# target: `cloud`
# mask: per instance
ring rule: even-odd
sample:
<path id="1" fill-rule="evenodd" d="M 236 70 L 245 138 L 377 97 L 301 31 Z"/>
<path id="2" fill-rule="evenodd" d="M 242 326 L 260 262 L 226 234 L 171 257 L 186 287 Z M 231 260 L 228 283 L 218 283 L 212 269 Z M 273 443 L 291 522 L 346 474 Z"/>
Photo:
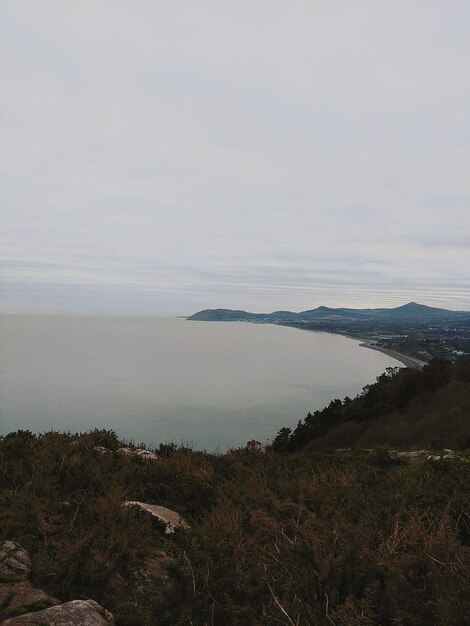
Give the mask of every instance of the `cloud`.
<path id="1" fill-rule="evenodd" d="M 470 308 L 470 294 L 465 268 L 469 265 L 470 187 L 468 175 L 470 86 L 464 78 L 470 50 L 470 8 L 467 2 L 418 1 L 399 5 L 381 1 L 296 3 L 147 2 L 87 1 L 77 3 L 4 1 L 1 6 L 1 61 L 0 132 L 2 305 L 5 310 L 26 309 L 169 313 L 184 313 L 208 306 L 239 306 L 257 311 L 278 308 L 307 309 L 319 304 L 356 305 L 398 304 L 410 299 L 457 308 Z"/>

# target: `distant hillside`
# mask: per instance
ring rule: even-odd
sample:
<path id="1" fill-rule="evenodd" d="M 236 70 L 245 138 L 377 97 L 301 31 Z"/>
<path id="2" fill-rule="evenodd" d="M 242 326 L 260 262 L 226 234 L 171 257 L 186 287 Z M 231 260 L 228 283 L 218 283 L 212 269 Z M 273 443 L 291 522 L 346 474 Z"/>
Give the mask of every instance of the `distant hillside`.
<path id="1" fill-rule="evenodd" d="M 470 446 L 470 356 L 459 357 L 454 364 L 438 359 L 432 361 L 420 371 L 406 369 L 388 368 L 387 372 L 378 377 L 376 383 L 369 385 L 354 399 L 334 400 L 325 408 L 308 415 L 292 432 L 289 428 L 281 429 L 273 444 L 277 451 L 321 451 L 333 448 L 354 447 L 370 447 L 376 445 L 386 445 L 399 448 L 414 446 L 430 449 L 449 448 L 465 448 Z"/>
<path id="2" fill-rule="evenodd" d="M 240 310 L 220 309 L 207 309 L 199 312 L 187 318 L 188 320 L 207 321 L 232 321 L 249 320 L 257 315 Z"/>
<path id="3" fill-rule="evenodd" d="M 413 321 L 426 322 L 446 322 L 470 320 L 470 312 L 464 311 L 454 311 L 432 307 L 411 302 L 402 306 L 389 309 L 385 308 L 369 309 L 334 308 L 321 306 L 315 309 L 303 311 L 298 313 L 289 311 L 277 311 L 270 313 L 252 313 L 240 310 L 220 309 L 208 309 L 200 311 L 187 318 L 188 320 L 201 321 L 241 321 L 264 322 L 304 322 L 322 320 L 351 320 L 413 322 Z"/>

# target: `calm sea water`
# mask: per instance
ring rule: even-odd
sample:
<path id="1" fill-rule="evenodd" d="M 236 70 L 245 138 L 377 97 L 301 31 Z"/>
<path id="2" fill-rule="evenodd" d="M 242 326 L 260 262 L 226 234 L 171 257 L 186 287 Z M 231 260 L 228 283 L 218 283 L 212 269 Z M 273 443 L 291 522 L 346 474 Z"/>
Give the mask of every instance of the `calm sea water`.
<path id="1" fill-rule="evenodd" d="M 52 429 L 76 432 L 96 427 L 112 428 L 122 437 L 149 444 L 171 441 L 189 443 L 199 449 L 217 450 L 242 445 L 253 438 L 263 442 L 273 437 L 281 426 L 294 425 L 309 412 L 322 407 L 335 397 L 354 396 L 388 367 L 399 364 L 385 354 L 359 347 L 358 341 L 344 337 L 277 326 L 242 323 L 200 322 L 171 319 L 4 315 L 0 317 L 0 435 L 20 428 L 40 432 Z"/>

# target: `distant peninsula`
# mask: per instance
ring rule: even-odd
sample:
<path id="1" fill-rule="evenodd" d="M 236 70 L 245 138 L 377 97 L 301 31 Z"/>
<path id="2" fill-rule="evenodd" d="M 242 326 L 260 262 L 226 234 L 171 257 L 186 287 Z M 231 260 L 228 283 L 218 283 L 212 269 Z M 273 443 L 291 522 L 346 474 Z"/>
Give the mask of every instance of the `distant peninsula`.
<path id="1" fill-rule="evenodd" d="M 310 310 L 306 310 L 299 313 L 281 310 L 270 313 L 252 313 L 241 310 L 221 309 L 208 309 L 200 311 L 188 317 L 187 320 L 202 321 L 242 321 L 275 323 L 300 322 L 300 323 L 321 320 L 346 320 L 428 322 L 444 322 L 459 321 L 465 319 L 470 320 L 470 312 L 462 311 L 456 311 L 426 306 L 415 302 L 411 302 L 395 308 L 356 309 L 350 308 L 333 308 L 322 306 Z"/>

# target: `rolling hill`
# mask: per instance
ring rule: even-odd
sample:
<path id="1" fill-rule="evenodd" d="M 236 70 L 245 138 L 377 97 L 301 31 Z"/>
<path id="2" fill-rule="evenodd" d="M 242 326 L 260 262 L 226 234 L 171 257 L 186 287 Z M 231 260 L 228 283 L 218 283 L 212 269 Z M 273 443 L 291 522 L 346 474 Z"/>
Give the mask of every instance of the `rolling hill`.
<path id="1" fill-rule="evenodd" d="M 411 302 L 395 308 L 358 309 L 346 308 L 333 308 L 322 306 L 310 310 L 306 310 L 298 313 L 289 311 L 277 311 L 270 313 L 252 313 L 241 310 L 221 309 L 208 309 L 200 311 L 186 318 L 192 321 L 242 321 L 278 323 L 283 322 L 304 322 L 320 320 L 357 320 L 372 321 L 423 322 L 448 322 L 470 320 L 470 311 L 455 311 L 422 305 L 415 302 Z"/>

